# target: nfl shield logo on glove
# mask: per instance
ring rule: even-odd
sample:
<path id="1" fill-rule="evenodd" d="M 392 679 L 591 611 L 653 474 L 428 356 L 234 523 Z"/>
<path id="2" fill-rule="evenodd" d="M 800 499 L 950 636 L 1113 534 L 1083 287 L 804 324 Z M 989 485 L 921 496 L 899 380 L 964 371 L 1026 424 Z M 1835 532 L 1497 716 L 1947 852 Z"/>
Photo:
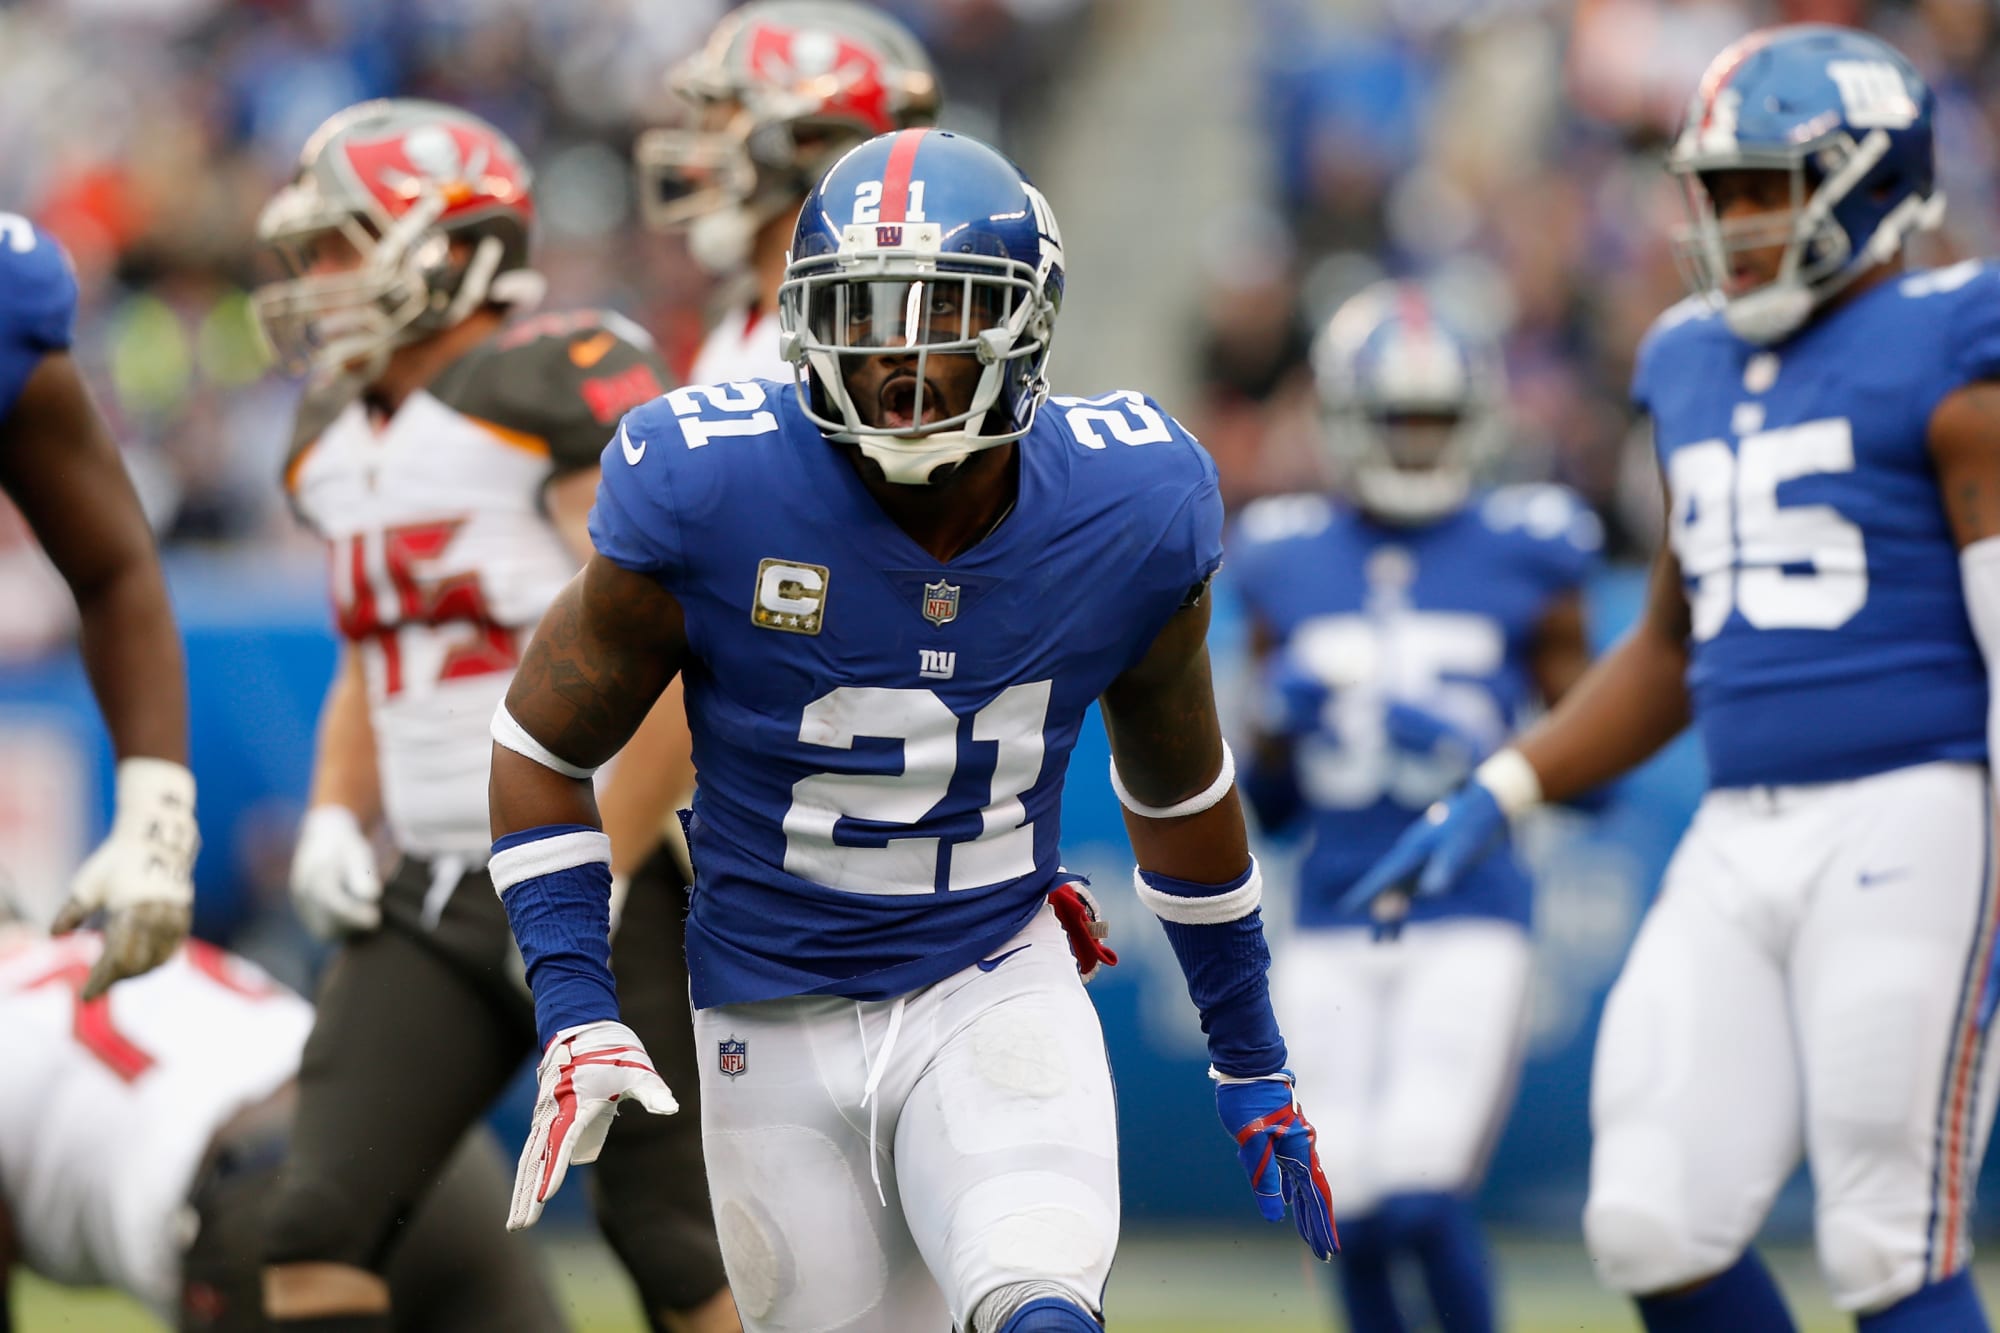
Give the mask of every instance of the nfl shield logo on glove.
<path id="1" fill-rule="evenodd" d="M 733 1078 L 743 1075 L 747 1070 L 747 1041 L 732 1038 L 718 1041 L 718 1067 L 723 1075 Z"/>
<path id="2" fill-rule="evenodd" d="M 934 583 L 926 583 L 923 588 L 923 615 L 929 622 L 940 626 L 955 619 L 958 612 L 961 588 L 941 580 Z"/>

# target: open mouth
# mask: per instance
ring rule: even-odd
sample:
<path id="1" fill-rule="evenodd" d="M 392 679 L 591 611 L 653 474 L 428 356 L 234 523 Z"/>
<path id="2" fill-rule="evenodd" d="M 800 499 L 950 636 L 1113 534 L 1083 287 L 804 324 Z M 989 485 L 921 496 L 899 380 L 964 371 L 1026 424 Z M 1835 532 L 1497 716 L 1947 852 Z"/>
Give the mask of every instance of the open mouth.
<path id="1" fill-rule="evenodd" d="M 938 385 L 930 379 L 920 380 L 913 372 L 901 372 L 886 380 L 878 391 L 878 403 L 882 427 L 893 430 L 901 430 L 934 423 L 944 418 L 941 393 Z M 921 416 L 917 410 L 918 388 L 921 383 L 923 390 Z"/>

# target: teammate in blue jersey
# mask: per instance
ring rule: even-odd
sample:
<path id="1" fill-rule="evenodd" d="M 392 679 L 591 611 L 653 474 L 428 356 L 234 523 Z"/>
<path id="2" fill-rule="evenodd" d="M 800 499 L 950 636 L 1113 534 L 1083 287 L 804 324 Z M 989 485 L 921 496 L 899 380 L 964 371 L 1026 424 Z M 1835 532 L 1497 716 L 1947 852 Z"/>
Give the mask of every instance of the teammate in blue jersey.
<path id="1" fill-rule="evenodd" d="M 191 873 L 197 845 L 182 651 L 150 529 L 118 452 L 69 353 L 77 299 L 76 281 L 60 245 L 21 216 L 0 213 L 0 486 L 21 512 L 78 603 L 83 661 L 117 756 L 115 810 L 109 835 L 78 871 L 54 927 L 63 932 L 102 912 L 105 944 L 82 993 L 92 999 L 116 980 L 152 969 L 170 957 L 187 934 L 193 895 Z"/>
<path id="2" fill-rule="evenodd" d="M 1304 828 L 1311 842 L 1299 877 L 1299 932 L 1280 949 L 1272 977 L 1276 1007 L 1293 1034 L 1292 1063 L 1313 1093 L 1335 1203 L 1342 1218 L 1341 1287 L 1349 1325 L 1359 1333 L 1398 1333 L 1413 1322 L 1399 1306 L 1390 1273 L 1399 1254 L 1417 1261 L 1440 1327 L 1470 1333 L 1495 1327 L 1489 1264 L 1472 1199 L 1516 1080 L 1528 995 L 1530 882 L 1510 852 L 1482 861 L 1458 894 L 1419 901 L 1393 942 L 1376 943 L 1368 914 L 1342 902 L 1349 889 L 1407 826 L 1501 743 L 1526 703 L 1559 698 L 1589 664 L 1579 590 L 1601 547 L 1600 524 L 1571 494 L 1553 486 L 1474 489 L 1505 441 L 1502 375 L 1493 352 L 1453 329 L 1415 284 L 1383 283 L 1355 295 L 1335 313 L 1313 349 L 1334 494 L 1269 497 L 1246 508 L 1229 541 L 1229 573 L 1247 606 L 1260 683 L 1254 756 L 1242 784 L 1267 832 Z M 1377 905 L 1399 923 L 1410 900 L 1398 895 Z"/>
<path id="3" fill-rule="evenodd" d="M 1936 222 L 1931 94 L 1904 57 L 1874 38 L 1845 29 L 1802 25 L 1759 32 L 1725 51 L 1706 71 L 1670 160 L 1694 208 L 1688 246 L 1699 293 L 1663 317 L 1640 350 L 1634 398 L 1650 417 L 1670 500 L 1670 530 L 1640 622 L 1551 715 L 1498 755 L 1371 872 L 1361 891 L 1403 882 L 1442 891 L 1477 861 L 1514 812 L 1592 786 L 1642 761 L 1693 720 L 1712 782 L 1606 1006 L 1591 1089 L 1594 1144 L 1585 1237 L 1602 1279 L 1634 1297 L 1649 1330 L 1790 1330 L 1791 1319 L 1749 1243 L 1803 1150 L 1812 1167 L 1820 1261 L 1837 1301 L 1867 1333 L 1988 1328 L 1972 1283 L 1966 1218 L 1994 1107 L 1991 971 L 1995 918 L 1989 669 L 2000 649 L 2000 271 L 1980 262 L 1912 274 L 1900 261 L 1905 237 Z"/>
<path id="4" fill-rule="evenodd" d="M 1216 471 L 1198 444 L 1141 394 L 1048 399 L 1044 371 L 1065 272 L 1050 206 L 1011 163 L 974 139 L 910 129 L 871 140 L 839 160 L 804 203 L 781 305 L 784 345 L 799 380 L 682 388 L 627 416 L 607 451 L 592 531 L 599 553 L 549 612 L 495 721 L 492 869 L 526 957 L 547 1053 L 511 1225 L 531 1223 L 571 1162 L 588 1160 L 620 1098 L 667 1111 L 675 1104 L 618 1016 L 604 967 L 606 852 L 587 783 L 676 671 L 683 673 L 700 783 L 690 835 L 696 878 L 687 949 L 702 1064 L 704 1146 L 727 1267 L 746 1328 L 856 1327 L 1038 1333 L 1096 1329 L 1119 1222 L 1113 1097 L 1100 1031 L 1062 925 L 1047 902 L 1058 881 L 1058 812 L 1067 759 L 1089 703 L 1102 704 L 1144 900 L 1165 922 L 1207 1032 L 1219 1106 L 1267 1218 L 1293 1217 L 1315 1254 L 1333 1252 L 1328 1194 L 1269 1003 L 1259 893 L 1206 665 L 1207 583 L 1222 558 Z"/>

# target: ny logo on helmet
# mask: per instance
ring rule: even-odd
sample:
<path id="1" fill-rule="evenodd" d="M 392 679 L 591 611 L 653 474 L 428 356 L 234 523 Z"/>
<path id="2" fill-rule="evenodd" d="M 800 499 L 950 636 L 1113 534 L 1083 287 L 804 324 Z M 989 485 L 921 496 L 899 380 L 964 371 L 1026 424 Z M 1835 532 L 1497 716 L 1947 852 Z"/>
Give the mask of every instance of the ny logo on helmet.
<path id="1" fill-rule="evenodd" d="M 1919 112 L 1916 102 L 1910 95 L 1900 70 L 1886 61 L 1837 60 L 1828 62 L 1827 73 L 1837 87 L 1849 124 L 1858 129 L 1906 129 L 1916 122 Z"/>

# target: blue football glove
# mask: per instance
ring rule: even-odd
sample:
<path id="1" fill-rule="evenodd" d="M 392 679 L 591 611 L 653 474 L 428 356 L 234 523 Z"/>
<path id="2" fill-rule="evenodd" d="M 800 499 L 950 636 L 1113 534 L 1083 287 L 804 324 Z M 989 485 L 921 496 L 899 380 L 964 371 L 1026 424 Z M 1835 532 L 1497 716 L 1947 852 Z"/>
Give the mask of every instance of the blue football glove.
<path id="1" fill-rule="evenodd" d="M 1336 910 L 1349 913 L 1369 906 L 1380 896 L 1392 890 L 1426 896 L 1447 892 L 1467 871 L 1491 852 L 1506 832 L 1508 821 L 1493 792 L 1478 780 L 1467 783 L 1452 798 L 1432 805 L 1418 821 L 1406 829 L 1379 861 L 1342 897 Z"/>
<path id="2" fill-rule="evenodd" d="M 1232 1078 L 1210 1071 L 1217 1084 L 1216 1094 L 1219 1117 L 1238 1145 L 1238 1156 L 1248 1175 L 1262 1216 L 1269 1221 L 1282 1221 L 1289 1205 L 1298 1231 L 1317 1258 L 1330 1261 L 1339 1247 L 1329 1188 L 1316 1152 L 1316 1132 L 1305 1118 L 1294 1094 L 1294 1077 L 1290 1070 L 1254 1078 Z"/>

